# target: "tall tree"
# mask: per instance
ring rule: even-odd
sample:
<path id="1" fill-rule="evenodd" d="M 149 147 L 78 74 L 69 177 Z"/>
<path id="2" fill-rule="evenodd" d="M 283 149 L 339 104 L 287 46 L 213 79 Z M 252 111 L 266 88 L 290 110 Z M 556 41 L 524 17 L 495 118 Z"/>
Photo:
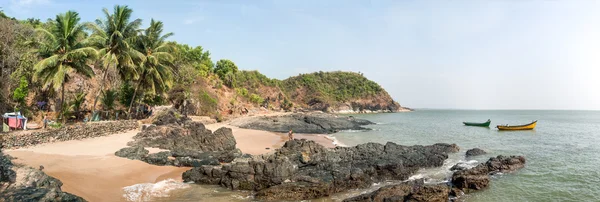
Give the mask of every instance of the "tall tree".
<path id="1" fill-rule="evenodd" d="M 228 87 L 236 87 L 234 86 L 235 80 L 235 75 L 238 71 L 238 67 L 231 60 L 225 59 L 220 59 L 216 64 L 216 66 L 214 70 L 217 75 L 223 80 Z"/>
<path id="2" fill-rule="evenodd" d="M 167 38 L 173 35 L 173 33 L 162 34 L 163 30 L 163 22 L 152 19 L 149 26 L 139 37 L 135 46 L 136 50 L 143 53 L 144 57 L 139 67 L 140 76 L 131 101 L 128 112 L 130 111 L 135 99 L 138 90 L 148 90 L 154 94 L 162 94 L 172 85 L 172 70 L 174 57 L 168 52 L 172 52 L 174 47 L 169 43 L 165 42 Z"/>
<path id="3" fill-rule="evenodd" d="M 81 40 L 85 34 L 84 28 L 80 22 L 80 18 L 77 12 L 73 11 L 69 11 L 65 13 L 57 15 L 49 29 L 37 29 L 36 31 L 43 35 L 44 40 L 39 42 L 40 48 L 40 55 L 45 58 L 38 62 L 35 66 L 34 80 L 41 81 L 45 89 L 51 87 L 57 91 L 60 89 L 61 95 L 61 102 L 60 111 L 62 111 L 65 101 L 64 96 L 65 90 L 64 86 L 69 80 L 72 73 L 77 73 L 89 78 L 93 76 L 94 72 L 88 63 L 93 61 L 97 56 L 97 51 L 93 48 L 84 46 L 81 42 Z"/>
<path id="4" fill-rule="evenodd" d="M 204 50 L 201 46 L 191 47 L 185 44 L 179 44 L 175 42 L 168 42 L 177 48 L 171 53 L 174 57 L 174 67 L 173 71 L 176 83 L 180 83 L 185 85 L 194 82 L 198 76 L 206 77 L 213 71 L 214 65 L 210 57 L 210 51 Z"/>
<path id="5" fill-rule="evenodd" d="M 100 89 L 94 99 L 93 110 L 94 112 L 99 97 L 104 87 L 109 68 L 114 68 L 121 79 L 125 81 L 138 78 L 138 73 L 136 70 L 136 64 L 140 62 L 144 56 L 140 52 L 133 48 L 142 20 L 140 19 L 131 20 L 132 9 L 127 6 L 116 5 L 112 14 L 105 8 L 103 9 L 104 19 L 98 19 L 93 23 L 89 23 L 88 27 L 92 30 L 92 34 L 88 42 L 98 48 L 100 56 L 100 62 L 103 67 L 103 76 Z"/>

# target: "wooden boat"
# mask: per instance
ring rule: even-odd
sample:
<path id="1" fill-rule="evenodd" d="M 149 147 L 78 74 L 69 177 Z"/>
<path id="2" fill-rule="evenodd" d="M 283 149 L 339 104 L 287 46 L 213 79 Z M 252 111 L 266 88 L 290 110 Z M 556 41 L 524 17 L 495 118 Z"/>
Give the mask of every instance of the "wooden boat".
<path id="1" fill-rule="evenodd" d="M 534 129 L 537 123 L 537 120 L 531 123 L 523 125 L 509 126 L 511 125 L 499 125 L 496 127 L 500 130 L 530 130 Z"/>
<path id="2" fill-rule="evenodd" d="M 467 122 L 463 122 L 464 125 L 469 126 L 474 126 L 485 127 L 489 127 L 491 122 L 491 121 L 489 118 L 487 121 L 483 123 Z"/>

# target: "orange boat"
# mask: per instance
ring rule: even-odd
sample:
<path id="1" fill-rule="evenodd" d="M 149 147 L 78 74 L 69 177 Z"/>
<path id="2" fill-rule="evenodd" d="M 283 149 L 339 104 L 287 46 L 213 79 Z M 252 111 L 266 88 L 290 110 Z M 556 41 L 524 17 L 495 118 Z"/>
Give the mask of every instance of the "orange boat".
<path id="1" fill-rule="evenodd" d="M 531 123 L 523 125 L 512 126 L 508 125 L 497 125 L 498 130 L 530 130 L 534 129 L 537 123 L 537 120 Z"/>

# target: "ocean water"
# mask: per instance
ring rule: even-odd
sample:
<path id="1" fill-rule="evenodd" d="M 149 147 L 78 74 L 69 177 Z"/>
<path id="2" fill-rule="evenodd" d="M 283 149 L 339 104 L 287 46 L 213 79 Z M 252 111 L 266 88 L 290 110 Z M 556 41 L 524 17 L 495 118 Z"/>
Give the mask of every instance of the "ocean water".
<path id="1" fill-rule="evenodd" d="M 524 155 L 527 160 L 526 167 L 516 172 L 494 176 L 490 188 L 462 197 L 466 201 L 475 202 L 514 201 L 600 201 L 600 111 L 493 110 L 419 110 L 409 113 L 377 114 L 362 114 L 353 116 L 370 120 L 379 124 L 369 126 L 372 131 L 345 131 L 331 135 L 339 142 L 348 146 L 369 142 L 385 143 L 389 141 L 404 145 L 427 145 L 437 143 L 455 143 L 461 147 L 461 153 L 452 154 L 441 168 L 437 168 L 420 170 L 412 179 L 424 178 L 426 182 L 435 183 L 446 181 L 451 174 L 449 167 L 460 162 L 472 165 L 484 162 L 490 157 L 500 155 Z M 151 201 L 251 201 L 252 192 L 232 191 L 214 186 L 191 185 L 173 191 L 167 196 L 153 197 Z M 493 127 L 499 124 L 525 124 L 533 120 L 539 120 L 536 128 L 531 131 L 499 131 Z M 378 183 L 368 190 L 353 190 L 326 198 L 311 201 L 339 201 L 345 198 L 370 191 L 379 187 L 397 182 Z M 468 159 L 464 158 L 464 151 L 475 147 L 486 150 L 488 154 Z M 491 128 L 471 127 L 463 126 L 462 121 L 483 122 L 489 119 L 493 120 Z"/>

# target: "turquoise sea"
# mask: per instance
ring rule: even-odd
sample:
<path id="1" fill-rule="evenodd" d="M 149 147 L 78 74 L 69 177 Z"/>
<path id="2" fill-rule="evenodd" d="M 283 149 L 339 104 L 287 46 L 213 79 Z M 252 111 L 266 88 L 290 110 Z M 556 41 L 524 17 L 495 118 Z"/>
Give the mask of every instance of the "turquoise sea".
<path id="1" fill-rule="evenodd" d="M 459 144 L 462 154 L 450 156 L 459 160 L 464 159 L 464 152 L 468 149 L 476 147 L 486 150 L 488 154 L 482 157 L 474 158 L 479 162 L 485 162 L 489 157 L 499 155 L 524 155 L 527 160 L 526 167 L 518 172 L 494 177 L 490 188 L 467 196 L 468 201 L 600 201 L 600 111 L 556 111 L 534 110 L 420 110 L 409 113 L 379 114 L 356 115 L 380 124 L 371 126 L 374 130 L 366 132 L 346 132 L 333 135 L 340 141 L 350 146 L 370 141 L 383 143 L 389 141 L 405 145 L 421 144 L 425 145 L 441 142 Z M 536 128 L 531 131 L 499 131 L 494 127 L 499 124 L 525 124 L 533 120 L 539 120 Z M 491 118 L 493 127 L 487 128 L 463 126 L 462 121 L 484 122 Z"/>
<path id="2" fill-rule="evenodd" d="M 451 174 L 448 168 L 459 162 L 465 162 L 474 165 L 485 161 L 490 157 L 500 155 L 522 155 L 526 157 L 527 163 L 525 168 L 516 172 L 494 176 L 490 188 L 462 197 L 467 201 L 473 202 L 514 201 L 600 201 L 600 111 L 556 111 L 534 110 L 430 110 L 425 109 L 412 112 L 381 114 L 361 114 L 353 116 L 370 120 L 378 124 L 369 126 L 372 131 L 345 131 L 331 135 L 344 145 L 351 146 L 368 142 L 384 143 L 390 141 L 405 145 L 427 145 L 441 142 L 446 143 L 455 143 L 461 147 L 461 153 L 452 154 L 442 168 L 422 170 L 412 178 L 425 178 L 426 182 L 435 183 L 445 181 Z M 251 201 L 250 192 L 234 192 L 213 186 L 189 185 L 185 188 L 173 191 L 164 198 L 159 197 L 152 200 L 160 201 Z M 538 120 L 538 126 L 533 131 L 498 131 L 494 126 L 500 124 L 525 124 L 533 120 Z M 312 201 L 339 201 L 350 196 L 366 192 L 371 190 L 354 190 L 346 193 L 341 193 L 326 199 L 318 199 Z M 476 147 L 486 150 L 489 154 L 465 160 L 464 154 L 466 150 Z M 488 128 L 463 126 L 462 121 L 483 122 L 491 118 L 493 126 Z M 393 182 L 374 185 L 373 189 Z"/>

